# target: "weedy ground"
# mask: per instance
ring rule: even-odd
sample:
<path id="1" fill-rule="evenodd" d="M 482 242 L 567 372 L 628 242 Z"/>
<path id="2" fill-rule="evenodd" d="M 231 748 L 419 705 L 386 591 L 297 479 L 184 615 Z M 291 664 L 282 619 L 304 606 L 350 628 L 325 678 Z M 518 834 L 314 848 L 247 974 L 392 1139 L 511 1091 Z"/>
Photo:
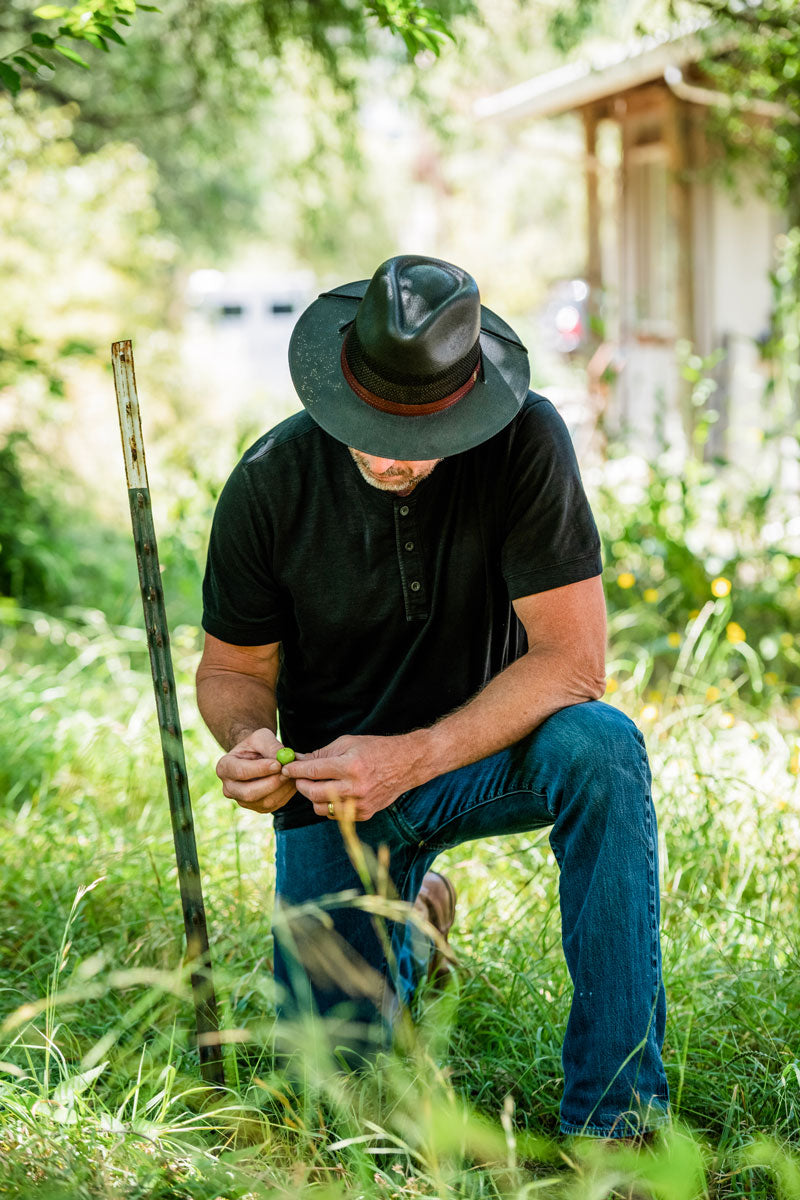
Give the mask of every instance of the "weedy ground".
<path id="1" fill-rule="evenodd" d="M 7 608 L 0 666 L 2 822 L 0 1116 L 0 1195 L 68 1198 L 309 1196 L 574 1197 L 579 1200 L 629 1194 L 679 1200 L 700 1196 L 800 1199 L 800 801 L 792 710 L 779 702 L 753 709 L 730 694 L 707 700 L 708 679 L 653 703 L 629 671 L 611 698 L 639 718 L 648 735 L 660 825 L 664 967 L 669 1003 L 665 1054 L 674 1122 L 653 1148 L 599 1154 L 597 1145 L 559 1140 L 560 1050 L 571 991 L 560 947 L 557 869 L 544 832 L 464 847 L 443 859 L 459 891 L 459 921 L 453 938 L 462 966 L 448 993 L 423 1007 L 413 1046 L 370 1076 L 356 1080 L 329 1073 L 309 1051 L 307 1087 L 292 1087 L 272 1061 L 271 907 L 272 843 L 269 819 L 242 812 L 220 795 L 213 767 L 217 752 L 193 706 L 190 671 L 196 652 L 196 630 L 182 626 L 173 638 L 208 915 L 227 1048 L 228 1091 L 216 1097 L 203 1088 L 191 1039 L 192 1007 L 181 970 L 182 922 L 144 635 L 86 611 L 58 618 Z"/>

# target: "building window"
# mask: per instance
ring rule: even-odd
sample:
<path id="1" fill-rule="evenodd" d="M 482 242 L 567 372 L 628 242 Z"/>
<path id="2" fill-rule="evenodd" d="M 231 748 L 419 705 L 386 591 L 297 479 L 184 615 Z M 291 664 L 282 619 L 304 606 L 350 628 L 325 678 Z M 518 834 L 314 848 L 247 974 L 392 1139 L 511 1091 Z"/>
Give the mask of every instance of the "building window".
<path id="1" fill-rule="evenodd" d="M 676 335 L 677 268 L 675 223 L 672 216 L 670 191 L 671 185 L 667 148 L 663 143 L 656 142 L 630 148 L 628 166 L 631 203 L 630 212 L 632 226 L 630 230 L 632 251 L 631 275 L 634 326 L 638 334 L 668 339 Z"/>

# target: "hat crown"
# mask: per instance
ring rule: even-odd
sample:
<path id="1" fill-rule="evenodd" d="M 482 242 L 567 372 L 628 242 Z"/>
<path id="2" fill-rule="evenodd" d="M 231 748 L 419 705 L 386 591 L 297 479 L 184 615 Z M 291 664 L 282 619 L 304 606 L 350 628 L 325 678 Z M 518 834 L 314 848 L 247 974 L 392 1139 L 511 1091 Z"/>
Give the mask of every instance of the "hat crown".
<path id="1" fill-rule="evenodd" d="M 389 259 L 378 268 L 370 281 L 355 318 L 356 333 L 364 350 L 374 362 L 418 378 L 438 374 L 453 366 L 474 347 L 480 334 L 481 308 L 477 283 L 471 275 L 450 263 L 422 256 L 404 255 Z"/>

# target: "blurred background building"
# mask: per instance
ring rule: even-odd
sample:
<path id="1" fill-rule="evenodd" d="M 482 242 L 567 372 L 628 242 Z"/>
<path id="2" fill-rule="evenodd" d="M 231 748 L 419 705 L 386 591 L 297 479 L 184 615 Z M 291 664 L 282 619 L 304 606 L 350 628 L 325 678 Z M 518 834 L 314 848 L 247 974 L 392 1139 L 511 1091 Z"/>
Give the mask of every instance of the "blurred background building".
<path id="1" fill-rule="evenodd" d="M 699 357 L 715 379 L 714 407 L 717 416 L 708 449 L 738 456 L 753 448 L 747 431 L 762 426 L 767 369 L 759 350 L 769 337 L 773 302 L 771 283 L 777 234 L 786 227 L 786 216 L 755 189 L 752 164 L 745 156 L 729 177 L 711 169 L 721 158 L 710 107 L 729 108 L 736 100 L 710 86 L 698 64 L 711 53 L 725 51 L 731 40 L 698 26 L 671 36 L 653 37 L 563 66 L 481 100 L 474 106 L 478 117 L 522 126 L 567 113 L 576 114 L 583 122 L 586 211 L 585 318 L 566 298 L 558 312 L 589 355 L 586 395 L 591 413 L 604 416 L 608 433 L 625 435 L 651 453 L 663 445 L 690 446 L 694 419 L 691 390 L 684 371 L 687 356 Z M 752 122 L 768 122 L 783 114 L 776 103 L 750 101 L 742 114 Z M 616 143 L 610 164 L 598 154 L 601 136 Z"/>

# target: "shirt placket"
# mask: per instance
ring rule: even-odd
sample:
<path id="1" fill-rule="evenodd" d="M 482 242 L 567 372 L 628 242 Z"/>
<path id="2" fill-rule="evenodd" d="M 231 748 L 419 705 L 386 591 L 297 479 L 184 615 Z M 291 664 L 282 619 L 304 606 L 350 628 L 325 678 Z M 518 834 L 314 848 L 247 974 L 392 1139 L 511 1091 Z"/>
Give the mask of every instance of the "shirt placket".
<path id="1" fill-rule="evenodd" d="M 396 549 L 404 600 L 406 620 L 425 619 L 428 615 L 428 598 L 423 566 L 422 549 L 415 506 L 399 499 L 394 505 Z"/>

